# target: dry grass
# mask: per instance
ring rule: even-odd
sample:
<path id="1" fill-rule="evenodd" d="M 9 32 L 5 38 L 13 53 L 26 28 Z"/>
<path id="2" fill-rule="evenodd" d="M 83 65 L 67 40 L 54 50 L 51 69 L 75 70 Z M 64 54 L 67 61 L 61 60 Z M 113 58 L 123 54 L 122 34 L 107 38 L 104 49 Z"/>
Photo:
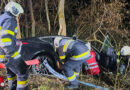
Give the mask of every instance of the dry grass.
<path id="1" fill-rule="evenodd" d="M 51 77 L 40 76 L 40 75 L 38 76 L 34 75 L 30 75 L 29 80 L 29 89 L 32 90 L 67 90 L 64 88 L 64 84 L 65 85 L 69 82 L 66 82 L 62 80 Z M 114 86 L 109 82 L 115 79 L 113 78 L 116 76 L 112 75 L 106 73 L 104 77 L 103 75 L 99 77 L 97 77 L 89 75 L 85 75 L 81 74 L 80 76 L 80 80 L 85 82 L 94 84 L 98 86 L 102 86 L 102 87 L 114 89 Z M 4 78 L 5 84 L 6 82 L 6 87 L 2 88 L 0 88 L 0 90 L 8 90 L 7 83 L 6 75 L 5 74 L 5 70 L 0 70 L 0 76 L 1 74 Z M 79 89 L 75 89 L 78 90 L 95 90 L 94 88 L 88 87 L 81 84 L 79 85 Z M 126 83 L 121 83 L 125 85 L 121 86 L 123 85 L 118 85 L 117 88 L 117 90 L 129 90 L 128 86 L 126 87 L 125 88 Z M 127 81 L 128 84 L 130 79 L 129 75 L 128 74 L 126 77 Z M 119 81 L 118 84 L 121 84 Z M 120 78 L 122 77 L 118 77 L 118 79 Z"/>

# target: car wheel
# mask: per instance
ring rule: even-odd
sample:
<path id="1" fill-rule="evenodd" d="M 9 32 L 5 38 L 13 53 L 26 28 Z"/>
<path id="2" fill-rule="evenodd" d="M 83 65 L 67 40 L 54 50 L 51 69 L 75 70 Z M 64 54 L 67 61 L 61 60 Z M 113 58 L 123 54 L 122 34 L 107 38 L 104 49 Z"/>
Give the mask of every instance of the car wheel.
<path id="1" fill-rule="evenodd" d="M 48 64 L 54 69 L 55 69 L 55 64 L 56 66 L 55 61 L 56 60 L 54 60 L 48 55 L 41 55 L 36 57 L 38 60 L 39 58 L 40 64 L 36 65 L 32 65 L 31 70 L 32 68 L 32 73 L 38 75 L 45 75 L 50 74 L 50 73 L 46 67 L 44 66 L 43 61 L 46 60 L 47 60 Z"/>

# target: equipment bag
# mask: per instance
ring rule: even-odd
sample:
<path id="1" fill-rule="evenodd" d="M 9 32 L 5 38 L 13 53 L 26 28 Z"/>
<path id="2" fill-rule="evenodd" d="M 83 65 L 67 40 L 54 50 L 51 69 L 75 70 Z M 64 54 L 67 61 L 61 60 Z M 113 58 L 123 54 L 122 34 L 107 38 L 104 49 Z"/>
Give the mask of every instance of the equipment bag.
<path id="1" fill-rule="evenodd" d="M 3 68 L 1 69 L 5 68 L 4 64 L 2 63 L 0 63 L 0 69 Z"/>
<path id="2" fill-rule="evenodd" d="M 3 79 L 2 75 L 1 77 L 0 75 L 0 87 L 4 87 L 5 85 Z"/>
<path id="3" fill-rule="evenodd" d="M 96 60 L 95 53 L 93 50 L 89 53 L 91 53 L 92 58 L 91 58 L 87 60 L 86 61 L 85 70 L 87 74 L 94 75 L 98 75 L 100 73 L 100 69 Z"/>

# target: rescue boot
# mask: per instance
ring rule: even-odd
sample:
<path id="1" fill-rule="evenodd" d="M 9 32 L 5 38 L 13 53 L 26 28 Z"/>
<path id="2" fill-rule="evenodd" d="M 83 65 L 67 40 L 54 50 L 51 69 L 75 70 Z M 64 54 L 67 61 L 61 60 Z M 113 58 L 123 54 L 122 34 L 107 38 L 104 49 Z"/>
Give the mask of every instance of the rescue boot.
<path id="1" fill-rule="evenodd" d="M 78 85 L 73 85 L 71 84 L 64 87 L 67 89 L 74 89 L 78 88 Z"/>
<path id="2" fill-rule="evenodd" d="M 16 90 L 29 90 L 28 86 L 24 87 L 21 88 L 17 87 Z"/>
<path id="3" fill-rule="evenodd" d="M 65 88 L 70 89 L 74 89 L 78 88 L 78 80 L 73 80 L 75 81 L 70 81 L 69 85 L 65 86 Z"/>
<path id="4" fill-rule="evenodd" d="M 15 81 L 11 83 L 9 82 L 8 81 L 9 90 L 16 90 L 17 85 L 17 81 Z"/>

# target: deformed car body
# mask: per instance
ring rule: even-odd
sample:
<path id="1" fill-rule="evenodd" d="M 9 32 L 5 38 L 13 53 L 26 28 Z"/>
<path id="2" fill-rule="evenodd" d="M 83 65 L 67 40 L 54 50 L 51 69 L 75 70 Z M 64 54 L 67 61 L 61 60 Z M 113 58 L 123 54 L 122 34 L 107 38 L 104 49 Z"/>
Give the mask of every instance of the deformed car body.
<path id="1" fill-rule="evenodd" d="M 58 59 L 58 57 L 54 50 L 54 44 L 53 46 L 54 40 L 54 38 L 57 36 L 47 36 L 43 37 L 39 37 L 29 38 L 23 39 L 21 40 L 23 44 L 21 54 L 22 54 L 24 58 L 22 58 L 26 61 L 34 59 L 38 59 L 40 62 L 40 64 L 32 65 L 31 68 L 33 74 L 49 75 L 53 73 L 54 74 L 58 73 L 62 74 L 62 70 L 60 68 L 59 70 L 58 64 L 59 66 L 58 62 L 59 64 Z M 74 37 L 75 38 L 71 37 L 66 37 L 62 36 L 62 38 L 77 39 Z M 85 44 L 87 43 L 82 41 L 82 40 L 76 39 Z M 46 63 L 48 64 L 45 64 Z"/>
<path id="2" fill-rule="evenodd" d="M 47 60 L 48 63 L 51 67 L 52 68 L 57 72 L 60 72 L 61 74 L 61 70 L 58 69 L 57 64 L 57 55 L 54 50 L 54 44 L 53 46 L 54 38 L 57 36 L 47 36 L 43 37 L 37 37 L 31 38 L 21 39 L 22 43 L 23 43 L 22 48 L 21 54 L 22 54 L 24 58 L 22 58 L 26 61 L 30 60 L 35 59 L 37 58 L 40 62 L 40 64 L 32 65 L 31 67 L 33 74 L 43 74 L 41 75 L 51 74 L 49 70 L 48 71 L 48 67 L 47 69 L 43 63 L 45 59 L 46 60 Z M 72 39 L 71 37 L 67 37 L 61 36 L 64 38 L 68 38 Z"/>
<path id="3" fill-rule="evenodd" d="M 54 40 L 54 38 L 58 36 L 45 36 L 43 37 L 38 37 L 22 39 L 21 41 L 23 42 L 22 50 L 21 52 L 23 56 L 25 61 L 37 58 L 40 60 L 40 64 L 38 65 L 32 65 L 32 70 L 33 74 L 50 74 L 50 71 L 45 67 L 44 62 L 46 59 L 48 62 L 48 63 L 51 67 L 53 69 L 57 72 L 60 72 L 61 74 L 61 69 L 60 71 L 57 65 L 58 58 L 56 57 L 58 57 L 54 50 L 54 44 L 53 46 Z M 104 68 L 108 69 L 113 72 L 116 72 L 116 58 L 113 59 L 113 57 L 108 59 L 105 58 L 109 57 L 107 55 L 103 57 L 102 58 L 102 54 L 105 54 L 109 48 L 113 48 L 113 46 L 112 46 L 108 36 L 106 36 L 104 42 L 100 51 L 96 49 L 96 48 L 92 46 L 92 48 L 96 54 L 96 58 L 95 56 L 97 63 L 98 61 L 99 66 L 103 66 Z M 62 38 L 76 39 L 75 37 L 66 37 L 62 36 Z M 79 39 L 76 40 L 78 40 L 83 43 L 85 44 L 87 43 Z M 113 70 L 113 67 L 115 67 L 115 70 Z M 115 55 L 116 57 L 116 54 Z"/>

